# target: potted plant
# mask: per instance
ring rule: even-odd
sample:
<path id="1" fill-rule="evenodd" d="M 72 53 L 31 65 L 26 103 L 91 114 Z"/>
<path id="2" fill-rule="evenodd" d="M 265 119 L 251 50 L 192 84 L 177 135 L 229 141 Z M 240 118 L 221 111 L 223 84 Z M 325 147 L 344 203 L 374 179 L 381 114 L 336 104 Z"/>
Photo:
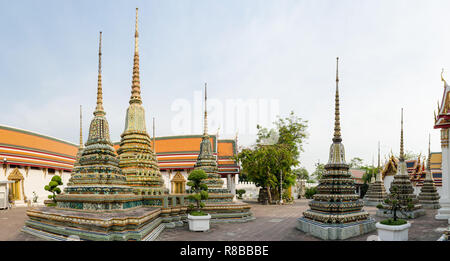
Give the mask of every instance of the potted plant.
<path id="1" fill-rule="evenodd" d="M 190 204 L 189 206 L 190 212 L 188 213 L 188 217 L 189 229 L 192 231 L 205 231 L 209 230 L 210 226 L 210 222 L 211 216 L 203 211 L 201 209 L 206 205 L 201 201 L 208 199 L 208 188 L 206 184 L 201 181 L 207 178 L 207 174 L 201 169 L 193 170 L 188 177 L 188 181 L 187 185 L 191 187 L 192 194 L 188 196 L 188 199 L 196 201 L 196 205 Z"/>
<path id="2" fill-rule="evenodd" d="M 52 193 L 52 195 L 49 195 L 48 198 L 52 200 L 50 201 L 45 200 L 44 202 L 46 205 L 47 206 L 56 206 L 56 194 L 60 194 L 61 192 L 60 188 L 57 186 L 62 185 L 63 185 L 63 183 L 60 176 L 56 175 L 52 177 L 52 178 L 48 185 L 45 186 L 44 189 Z"/>
<path id="3" fill-rule="evenodd" d="M 406 216 L 403 212 L 404 209 L 411 209 L 411 204 L 409 203 L 412 199 L 408 199 L 408 205 L 406 206 L 401 205 L 400 198 L 398 192 L 398 188 L 395 186 L 387 199 L 385 199 L 386 207 L 381 204 L 377 205 L 377 208 L 382 209 L 386 209 L 390 210 L 393 215 L 393 217 L 376 223 L 376 227 L 378 232 L 378 236 L 380 241 L 408 241 L 408 232 L 411 225 L 410 223 L 403 219 L 397 217 L 397 210 Z"/>

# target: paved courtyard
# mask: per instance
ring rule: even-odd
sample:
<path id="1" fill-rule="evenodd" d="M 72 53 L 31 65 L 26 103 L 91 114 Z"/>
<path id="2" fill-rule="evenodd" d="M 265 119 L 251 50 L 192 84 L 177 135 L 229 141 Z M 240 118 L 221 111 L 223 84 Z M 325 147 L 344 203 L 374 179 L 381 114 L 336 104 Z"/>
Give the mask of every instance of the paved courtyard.
<path id="1" fill-rule="evenodd" d="M 204 232 L 190 232 L 187 226 L 171 229 L 167 229 L 161 233 L 157 240 L 162 241 L 282 241 L 286 240 L 301 241 L 314 241 L 321 240 L 296 230 L 296 220 L 308 207 L 307 200 L 296 200 L 294 204 L 281 206 L 275 205 L 260 205 L 255 202 L 250 202 L 256 220 L 245 223 L 212 223 L 210 231 Z M 40 239 L 19 231 L 27 218 L 25 212 L 27 207 L 18 207 L 10 210 L 0 210 L 0 241 L 34 241 Z M 434 219 L 437 210 L 426 210 L 426 215 L 410 221 L 412 225 L 409 231 L 409 240 L 414 241 L 435 241 L 442 235 L 442 231 L 448 227 L 447 221 L 439 221 Z M 374 232 L 357 237 L 352 238 L 347 240 L 353 240 L 366 241 L 368 236 L 377 234 L 375 230 Z M 373 217 L 376 211 L 376 207 L 364 207 Z M 377 221 L 382 218 L 374 217 Z"/>

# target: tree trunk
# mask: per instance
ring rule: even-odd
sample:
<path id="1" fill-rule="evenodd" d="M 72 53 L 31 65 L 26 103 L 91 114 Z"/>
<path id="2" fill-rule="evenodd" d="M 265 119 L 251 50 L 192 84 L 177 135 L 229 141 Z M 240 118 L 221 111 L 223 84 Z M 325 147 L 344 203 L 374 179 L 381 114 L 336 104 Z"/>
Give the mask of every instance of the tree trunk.
<path id="1" fill-rule="evenodd" d="M 270 186 L 268 186 L 266 187 L 267 191 L 269 204 L 273 203 L 272 202 L 272 198 L 270 188 Z"/>

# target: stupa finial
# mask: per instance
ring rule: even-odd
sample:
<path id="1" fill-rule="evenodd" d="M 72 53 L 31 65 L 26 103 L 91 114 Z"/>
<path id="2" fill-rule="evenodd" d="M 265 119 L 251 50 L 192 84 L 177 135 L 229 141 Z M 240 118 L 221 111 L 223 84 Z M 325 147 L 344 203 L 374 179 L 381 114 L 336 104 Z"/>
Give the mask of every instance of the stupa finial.
<path id="1" fill-rule="evenodd" d="M 205 88 L 204 107 L 205 105 L 204 110 L 204 134 L 205 136 L 208 135 L 207 113 L 207 84 L 205 81 Z"/>
<path id="2" fill-rule="evenodd" d="M 404 149 L 403 132 L 403 107 L 401 110 L 401 129 L 400 146 L 400 154 L 399 159 L 400 161 L 404 161 Z"/>
<path id="3" fill-rule="evenodd" d="M 377 169 L 381 168 L 380 167 L 380 143 L 378 140 L 378 160 Z"/>
<path id="4" fill-rule="evenodd" d="M 337 57 L 336 60 L 336 86 L 335 105 L 335 122 L 334 135 L 333 142 L 338 142 L 342 141 L 341 135 L 340 122 L 339 100 L 339 91 L 338 82 L 339 84 L 338 67 L 339 57 Z"/>
<path id="5" fill-rule="evenodd" d="M 102 33 L 100 30 L 99 45 L 99 51 L 98 56 L 99 54 L 98 71 L 98 77 L 97 96 L 97 104 L 96 108 L 94 112 L 94 116 L 102 116 L 106 115 L 106 113 L 103 108 L 102 88 L 102 84 L 101 67 L 101 57 L 102 53 L 101 49 L 102 45 Z"/>
<path id="6" fill-rule="evenodd" d="M 429 133 L 429 137 L 428 152 L 427 167 L 427 171 L 431 173 L 431 140 L 430 142 L 431 138 L 431 136 Z"/>
<path id="7" fill-rule="evenodd" d="M 153 116 L 153 151 L 156 155 L 156 151 L 155 147 L 156 149 L 155 136 L 155 119 Z"/>
<path id="8" fill-rule="evenodd" d="M 380 143 L 378 140 L 378 159 L 377 168 L 376 181 L 381 181 L 381 176 L 380 161 Z"/>
<path id="9" fill-rule="evenodd" d="M 135 33 L 135 39 L 134 58 L 133 69 L 131 98 L 130 98 L 129 104 L 135 103 L 142 104 L 140 87 L 140 81 L 139 62 L 138 41 L 139 34 L 138 33 L 138 8 L 136 8 L 136 12 Z"/>
<path id="10" fill-rule="evenodd" d="M 82 148 L 84 147 L 83 143 L 82 132 L 82 105 L 80 105 L 80 146 L 78 147 Z"/>

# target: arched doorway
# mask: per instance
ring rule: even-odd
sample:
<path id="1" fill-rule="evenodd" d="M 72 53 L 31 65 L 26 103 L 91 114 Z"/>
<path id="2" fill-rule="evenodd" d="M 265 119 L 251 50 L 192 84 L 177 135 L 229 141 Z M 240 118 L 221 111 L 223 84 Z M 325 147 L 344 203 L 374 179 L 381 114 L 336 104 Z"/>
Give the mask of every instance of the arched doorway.
<path id="1" fill-rule="evenodd" d="M 15 182 L 10 184 L 10 189 L 11 199 L 14 200 L 26 200 L 24 190 L 24 184 L 23 182 L 24 178 L 17 167 L 10 173 L 9 177 L 8 175 L 8 180 L 13 181 Z"/>
<path id="2" fill-rule="evenodd" d="M 185 187 L 186 181 L 182 174 L 178 171 L 175 175 L 171 181 L 172 193 L 173 194 L 184 194 L 185 192 Z"/>

